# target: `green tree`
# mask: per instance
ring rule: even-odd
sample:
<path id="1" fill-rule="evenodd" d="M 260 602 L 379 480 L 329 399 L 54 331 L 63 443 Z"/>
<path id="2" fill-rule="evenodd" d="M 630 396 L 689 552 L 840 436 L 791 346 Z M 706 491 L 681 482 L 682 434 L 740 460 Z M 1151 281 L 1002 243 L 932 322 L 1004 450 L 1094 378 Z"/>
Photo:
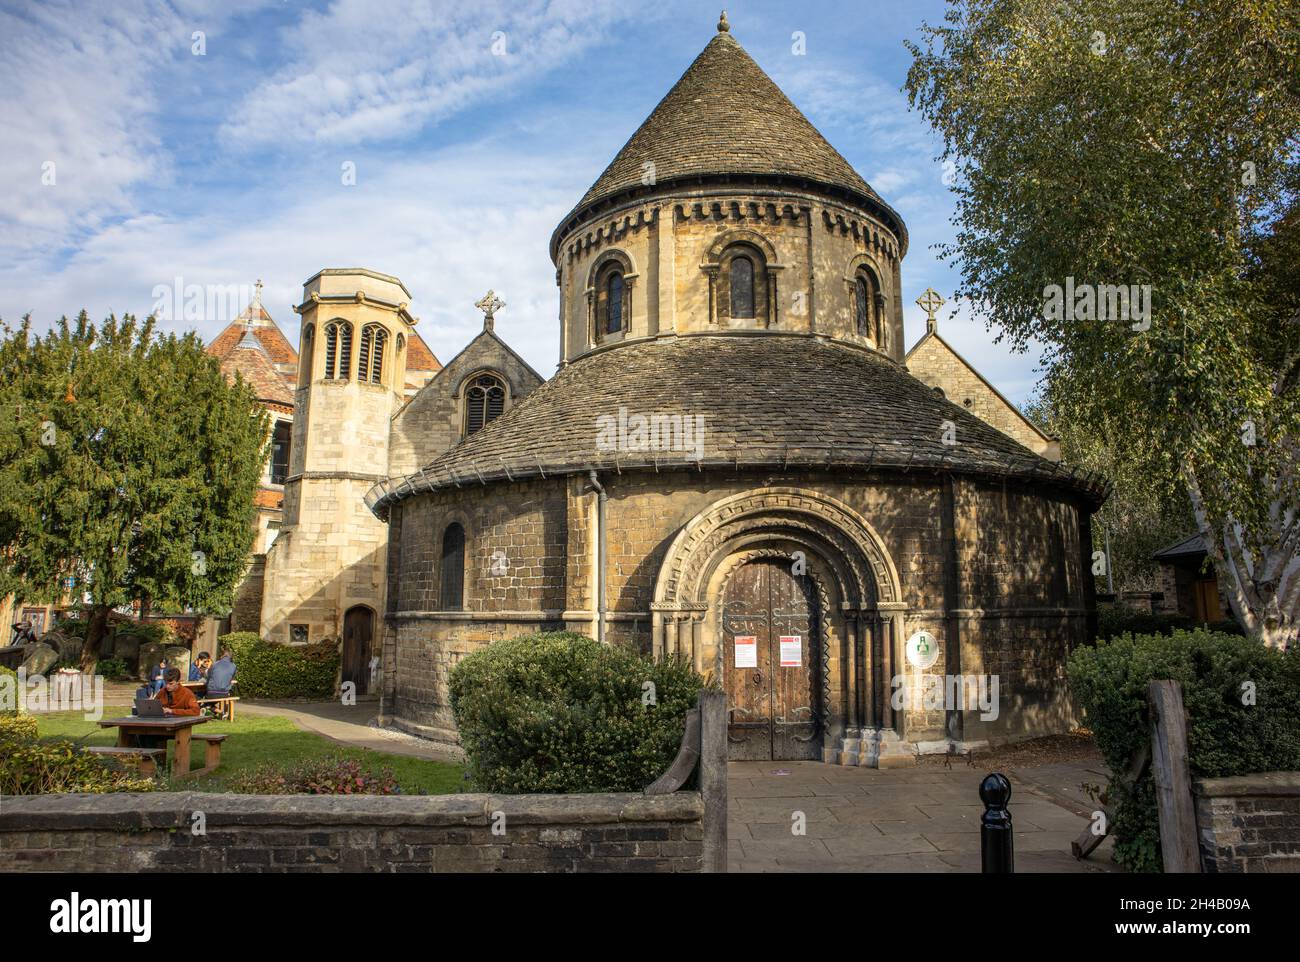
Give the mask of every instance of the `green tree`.
<path id="1" fill-rule="evenodd" d="M 1300 332 L 1295 271 L 1300 114 L 1300 33 L 1295 0 L 954 0 L 942 26 L 924 25 L 907 81 L 910 99 L 945 140 L 943 158 L 954 166 L 957 237 L 944 251 L 962 273 L 961 295 L 1019 350 L 1039 341 L 1056 396 L 1076 418 L 1116 426 L 1117 455 L 1181 484 L 1230 602 L 1243 627 L 1271 646 L 1294 644 L 1300 637 L 1300 495 L 1296 448 L 1300 419 Z M 1129 295 L 1127 317 L 1119 286 Z"/>
<path id="2" fill-rule="evenodd" d="M 77 595 L 88 593 L 90 617 L 81 659 L 84 671 L 93 667 L 111 609 L 139 600 L 220 612 L 229 611 L 234 587 L 243 574 L 254 535 L 254 498 L 267 452 L 269 422 L 251 389 L 240 380 L 230 384 L 195 334 L 158 336 L 151 318 L 140 325 L 129 315 L 95 326 L 83 311 L 72 324 L 65 317 L 43 337 L 33 335 L 29 316 L 15 330 L 0 322 L 0 390 L 6 415 L 0 418 L 0 590 L 56 600 L 70 580 Z"/>

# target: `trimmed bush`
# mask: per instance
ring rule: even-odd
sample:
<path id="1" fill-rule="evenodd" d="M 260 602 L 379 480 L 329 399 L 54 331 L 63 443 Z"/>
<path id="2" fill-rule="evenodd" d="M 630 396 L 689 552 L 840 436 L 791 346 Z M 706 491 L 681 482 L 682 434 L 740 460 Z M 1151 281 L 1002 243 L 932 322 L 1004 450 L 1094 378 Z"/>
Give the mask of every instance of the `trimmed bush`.
<path id="1" fill-rule="evenodd" d="M 1164 635 L 1122 636 L 1074 651 L 1068 669 L 1070 682 L 1110 772 L 1123 773 L 1133 752 L 1150 740 L 1146 689 L 1150 680 L 1169 679 L 1181 682 L 1188 719 L 1189 760 L 1193 777 L 1220 777 L 1276 770 L 1300 770 L 1300 653 L 1284 653 L 1239 636 L 1199 629 Z M 1112 777 L 1108 798 L 1114 807 L 1111 828 L 1116 841 L 1115 861 L 1134 871 L 1161 871 L 1158 818 L 1150 773 L 1133 786 L 1124 786 Z"/>
<path id="2" fill-rule="evenodd" d="M 463 659 L 449 674 L 450 699 L 467 758 L 469 777 L 477 791 L 511 793 L 625 792 L 641 790 L 663 773 L 678 752 L 687 710 L 694 707 L 704 680 L 685 662 L 673 659 L 655 662 L 624 648 L 606 646 L 579 634 L 555 631 L 499 641 Z"/>
<path id="3" fill-rule="evenodd" d="M 1178 613 L 1152 613 L 1122 605 L 1110 607 L 1098 607 L 1098 640 L 1115 638 L 1124 634 L 1141 635 L 1168 635 L 1178 630 L 1190 630 L 1199 626 L 1193 617 Z M 1235 621 L 1227 620 L 1204 626 L 1218 633 L 1240 635 L 1244 634 Z"/>
<path id="4" fill-rule="evenodd" d="M 264 765 L 238 776 L 232 780 L 230 787 L 234 793 L 279 795 L 284 794 L 345 795 L 363 794 L 376 795 L 402 794 L 391 768 L 385 767 L 376 772 L 363 768 L 359 761 L 340 755 L 332 755 L 306 761 L 293 766 Z"/>
<path id="5" fill-rule="evenodd" d="M 154 781 L 110 759 L 103 759 L 83 751 L 75 743 L 65 740 L 38 740 L 36 718 L 30 715 L 1 715 L 0 720 L 0 795 L 29 795 L 53 793 L 97 793 L 151 791 L 155 786 Z"/>
<path id="6" fill-rule="evenodd" d="M 336 642 L 325 642 L 303 646 L 292 646 L 266 642 L 252 632 L 239 632 L 221 636 L 218 640 L 218 649 L 229 647 L 237 669 L 238 693 L 241 697 L 276 699 L 293 698 L 327 699 L 333 696 L 340 662 Z"/>

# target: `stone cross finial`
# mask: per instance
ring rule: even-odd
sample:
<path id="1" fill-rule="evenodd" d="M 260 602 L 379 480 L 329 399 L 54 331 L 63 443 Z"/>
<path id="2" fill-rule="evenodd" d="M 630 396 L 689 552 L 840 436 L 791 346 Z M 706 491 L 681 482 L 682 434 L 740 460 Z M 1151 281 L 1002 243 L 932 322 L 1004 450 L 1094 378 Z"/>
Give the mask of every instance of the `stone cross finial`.
<path id="1" fill-rule="evenodd" d="M 936 312 L 946 303 L 945 299 L 930 287 L 915 301 L 927 314 L 927 332 L 933 332 L 937 330 Z"/>
<path id="2" fill-rule="evenodd" d="M 721 13 L 721 15 L 717 27 L 718 32 L 723 33 L 729 32 L 730 28 L 725 9 Z"/>
<path id="3" fill-rule="evenodd" d="M 255 284 L 255 291 L 253 301 L 256 306 L 261 306 L 261 294 L 263 286 L 261 279 L 258 279 Z"/>
<path id="4" fill-rule="evenodd" d="M 475 302 L 475 306 L 484 312 L 484 329 L 490 331 L 494 326 L 494 314 L 506 305 L 504 301 L 497 297 L 495 291 L 489 290 L 480 301 Z"/>

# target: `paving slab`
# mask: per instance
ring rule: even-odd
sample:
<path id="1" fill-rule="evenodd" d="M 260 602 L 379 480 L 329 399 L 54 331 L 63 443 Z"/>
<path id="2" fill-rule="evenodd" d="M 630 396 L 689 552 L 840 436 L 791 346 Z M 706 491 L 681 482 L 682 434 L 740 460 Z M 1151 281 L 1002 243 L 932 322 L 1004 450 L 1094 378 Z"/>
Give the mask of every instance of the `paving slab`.
<path id="1" fill-rule="evenodd" d="M 986 772 L 966 766 L 884 770 L 832 766 L 817 762 L 744 762 L 730 764 L 730 870 L 738 872 L 980 872 L 980 821 L 984 810 L 977 789 Z M 1088 860 L 1076 861 L 1070 854 L 1070 843 L 1087 825 L 1092 806 L 1084 786 L 1106 782 L 1106 774 L 1085 762 L 1028 768 L 1022 780 L 1017 770 L 1006 771 L 1014 786 L 1010 809 L 1014 827 L 1017 872 L 1110 872 L 1120 870 L 1110 860 L 1109 840 Z M 793 836 L 795 812 L 803 812 L 805 835 Z"/>

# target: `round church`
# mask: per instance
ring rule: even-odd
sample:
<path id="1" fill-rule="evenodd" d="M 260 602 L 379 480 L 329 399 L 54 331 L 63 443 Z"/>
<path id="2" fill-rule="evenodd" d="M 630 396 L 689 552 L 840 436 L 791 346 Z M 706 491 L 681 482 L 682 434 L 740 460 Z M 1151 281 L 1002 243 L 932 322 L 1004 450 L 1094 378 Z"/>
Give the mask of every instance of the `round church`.
<path id="1" fill-rule="evenodd" d="M 905 222 L 818 132 L 735 40 L 724 19 L 717 34 L 556 229 L 549 245 L 559 291 L 559 371 L 525 394 L 503 381 L 497 411 L 442 454 L 375 485 L 365 502 L 387 529 L 382 646 L 382 715 L 391 723 L 429 738 L 456 741 L 446 681 L 457 660 L 499 638 L 565 628 L 659 657 L 683 657 L 727 690 L 730 754 L 736 759 L 813 759 L 856 765 L 910 764 L 915 755 L 1067 730 L 1077 719 L 1064 679 L 1067 655 L 1088 638 L 1094 607 L 1089 519 L 1105 492 L 915 375 L 904 351 L 901 263 L 909 244 Z"/>

